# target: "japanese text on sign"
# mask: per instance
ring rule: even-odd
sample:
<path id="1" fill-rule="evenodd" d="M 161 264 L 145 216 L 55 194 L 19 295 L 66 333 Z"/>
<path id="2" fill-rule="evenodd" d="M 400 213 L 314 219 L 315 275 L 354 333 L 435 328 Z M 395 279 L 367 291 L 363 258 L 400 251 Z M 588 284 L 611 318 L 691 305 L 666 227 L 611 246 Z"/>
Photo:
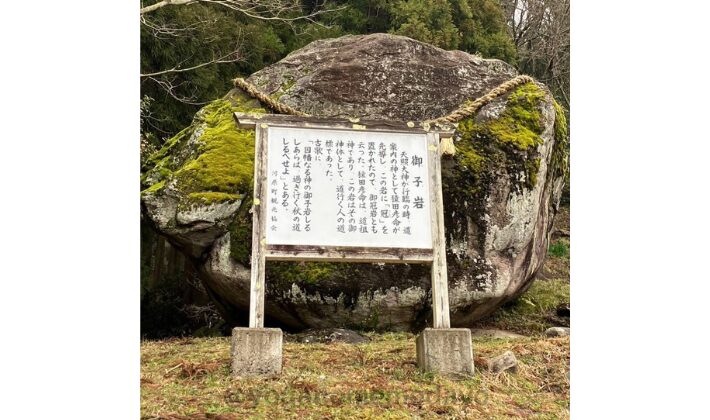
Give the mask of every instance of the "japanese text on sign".
<path id="1" fill-rule="evenodd" d="M 352 246 L 363 247 L 432 248 L 427 138 L 426 134 L 298 128 L 268 127 L 268 161 L 267 166 L 266 239 L 268 244 L 277 245 Z"/>

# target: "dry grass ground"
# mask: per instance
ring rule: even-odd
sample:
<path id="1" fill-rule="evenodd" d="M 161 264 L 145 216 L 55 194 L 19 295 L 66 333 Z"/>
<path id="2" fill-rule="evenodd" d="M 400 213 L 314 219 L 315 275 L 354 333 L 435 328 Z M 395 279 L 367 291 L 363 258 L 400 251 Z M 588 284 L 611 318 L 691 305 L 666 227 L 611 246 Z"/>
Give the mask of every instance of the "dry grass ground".
<path id="1" fill-rule="evenodd" d="M 560 303 L 569 302 L 569 283 L 563 280 L 538 281 L 515 303 L 503 308 L 483 324 L 524 333 L 530 337 L 522 339 L 475 338 L 473 343 L 476 362 L 476 373 L 471 379 L 459 380 L 421 372 L 415 366 L 415 335 L 406 333 L 366 334 L 373 340 L 366 344 L 312 344 L 284 343 L 284 373 L 279 379 L 231 379 L 229 367 L 229 338 L 192 338 L 157 341 L 144 341 L 141 345 L 141 409 L 143 418 L 186 419 L 196 418 L 231 419 L 254 418 L 344 419 L 348 418 L 369 419 L 443 418 L 470 419 L 560 419 L 569 418 L 569 373 L 570 338 L 544 338 L 541 331 L 550 326 L 548 317 Z M 499 355 L 510 349 L 519 360 L 518 371 L 495 375 L 480 369 L 483 364 L 481 360 Z"/>
<path id="2" fill-rule="evenodd" d="M 418 371 L 415 365 L 415 335 L 402 333 L 389 333 L 371 336 L 372 342 L 359 345 L 341 344 L 306 344 L 284 343 L 284 374 L 278 379 L 231 379 L 229 367 L 229 338 L 181 339 L 142 342 L 141 409 L 143 418 L 215 418 L 219 419 L 270 418 L 328 419 L 357 418 L 362 419 L 459 418 L 503 419 L 508 418 L 555 419 L 569 418 L 569 338 L 544 339 L 540 337 L 512 340 L 474 340 L 475 357 L 490 358 L 511 349 L 519 359 L 518 372 L 495 375 L 478 369 L 474 377 L 461 381 Z"/>

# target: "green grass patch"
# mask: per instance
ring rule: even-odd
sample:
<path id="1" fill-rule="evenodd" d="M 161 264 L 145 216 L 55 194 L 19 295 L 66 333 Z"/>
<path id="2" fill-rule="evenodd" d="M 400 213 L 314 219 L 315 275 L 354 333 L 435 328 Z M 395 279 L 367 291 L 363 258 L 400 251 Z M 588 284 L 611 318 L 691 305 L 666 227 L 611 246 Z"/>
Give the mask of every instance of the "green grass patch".
<path id="1" fill-rule="evenodd" d="M 546 329 L 555 325 L 550 322 L 550 317 L 554 315 L 557 307 L 562 304 L 570 302 L 570 285 L 568 281 L 562 280 L 536 280 L 524 294 L 514 301 L 505 305 L 498 310 L 488 319 L 482 322 L 482 326 L 498 328 L 517 332 L 522 334 L 531 335 L 541 334 Z"/>
<path id="2" fill-rule="evenodd" d="M 550 245 L 548 251 L 548 255 L 554 257 L 569 259 L 570 253 L 569 241 L 564 239 L 559 239 Z"/>

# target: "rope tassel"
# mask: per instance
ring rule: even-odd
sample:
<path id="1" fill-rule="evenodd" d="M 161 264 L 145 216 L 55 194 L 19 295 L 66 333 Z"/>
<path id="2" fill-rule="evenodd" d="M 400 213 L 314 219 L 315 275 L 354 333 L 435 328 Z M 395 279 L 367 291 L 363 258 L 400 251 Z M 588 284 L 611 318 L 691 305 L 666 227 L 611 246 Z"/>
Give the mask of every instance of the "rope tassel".
<path id="1" fill-rule="evenodd" d="M 453 142 L 453 137 L 446 137 L 441 139 L 440 144 L 440 151 L 441 155 L 455 156 L 456 152 L 456 148 Z"/>

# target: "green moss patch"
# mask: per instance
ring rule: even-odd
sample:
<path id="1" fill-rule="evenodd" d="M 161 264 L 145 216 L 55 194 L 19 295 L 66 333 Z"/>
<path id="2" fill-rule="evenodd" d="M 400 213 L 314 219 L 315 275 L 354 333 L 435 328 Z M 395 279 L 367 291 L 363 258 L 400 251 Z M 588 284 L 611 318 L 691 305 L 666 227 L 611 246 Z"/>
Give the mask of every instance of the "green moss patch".
<path id="1" fill-rule="evenodd" d="M 210 204 L 218 202 L 239 200 L 243 196 L 240 194 L 235 194 L 219 192 L 208 191 L 206 192 L 201 192 L 191 193 L 187 196 L 192 200 L 201 202 L 205 204 Z"/>
<path id="2" fill-rule="evenodd" d="M 477 174 L 497 169 L 506 170 L 515 180 L 521 172 L 526 175 L 517 186 L 533 188 L 536 183 L 540 162 L 536 147 L 543 143 L 541 135 L 543 130 L 541 108 L 542 104 L 546 99 L 546 93 L 535 84 L 529 83 L 516 89 L 509 95 L 505 109 L 499 117 L 482 123 L 477 123 L 474 116 L 459 123 L 458 132 L 462 135 L 457 147 L 459 163 L 467 170 Z"/>
<path id="3" fill-rule="evenodd" d="M 145 165 L 142 169 L 141 183 L 144 188 L 143 193 L 150 193 L 157 192 L 157 189 L 153 188 L 155 184 L 162 183 L 162 185 L 172 176 L 173 172 L 180 164 L 180 159 L 174 155 L 189 139 L 196 128 L 192 125 L 184 129 L 165 143 L 162 148 L 149 157 Z"/>
<path id="4" fill-rule="evenodd" d="M 509 96 L 506 108 L 501 117 L 487 123 L 484 128 L 499 142 L 506 145 L 510 145 L 521 151 L 525 151 L 543 143 L 540 135 L 543 131 L 540 104 L 546 97 L 546 93 L 536 85 L 532 83 L 528 83 L 513 91 Z"/>
<path id="5" fill-rule="evenodd" d="M 160 181 L 155 183 L 148 188 L 144 190 L 144 192 L 149 193 L 155 193 L 161 190 L 165 185 L 165 181 Z"/>
<path id="6" fill-rule="evenodd" d="M 191 125 L 166 142 L 164 146 L 148 159 L 141 181 L 144 189 L 142 193 L 156 193 L 169 181 L 181 194 L 181 205 L 209 204 L 240 199 L 244 193 L 252 190 L 255 135 L 253 130 L 238 128 L 233 116 L 233 112 L 263 113 L 267 111 L 258 102 L 240 91 L 234 90 L 226 98 L 213 101 L 201 109 L 195 116 Z"/>
<path id="7" fill-rule="evenodd" d="M 175 173 L 179 189 L 185 192 L 213 192 L 231 194 L 250 190 L 253 178 L 255 136 L 253 130 L 243 129 L 238 128 L 233 116 L 234 108 L 228 100 L 219 100 L 211 103 L 202 110 L 204 119 L 203 132 L 199 138 L 199 144 L 196 158 L 189 161 Z"/>
<path id="8" fill-rule="evenodd" d="M 317 284 L 322 280 L 330 278 L 335 271 L 344 269 L 342 265 L 339 266 L 334 263 L 320 262 L 305 262 L 301 263 L 279 262 L 271 262 L 267 269 L 269 273 L 279 280 L 279 283 L 287 285 L 294 284 L 300 284 L 313 285 Z"/>
<path id="9" fill-rule="evenodd" d="M 245 196 L 229 227 L 230 237 L 230 256 L 236 261 L 243 265 L 248 267 L 251 261 L 252 229 L 252 218 L 249 210 L 252 206 L 251 194 Z"/>

